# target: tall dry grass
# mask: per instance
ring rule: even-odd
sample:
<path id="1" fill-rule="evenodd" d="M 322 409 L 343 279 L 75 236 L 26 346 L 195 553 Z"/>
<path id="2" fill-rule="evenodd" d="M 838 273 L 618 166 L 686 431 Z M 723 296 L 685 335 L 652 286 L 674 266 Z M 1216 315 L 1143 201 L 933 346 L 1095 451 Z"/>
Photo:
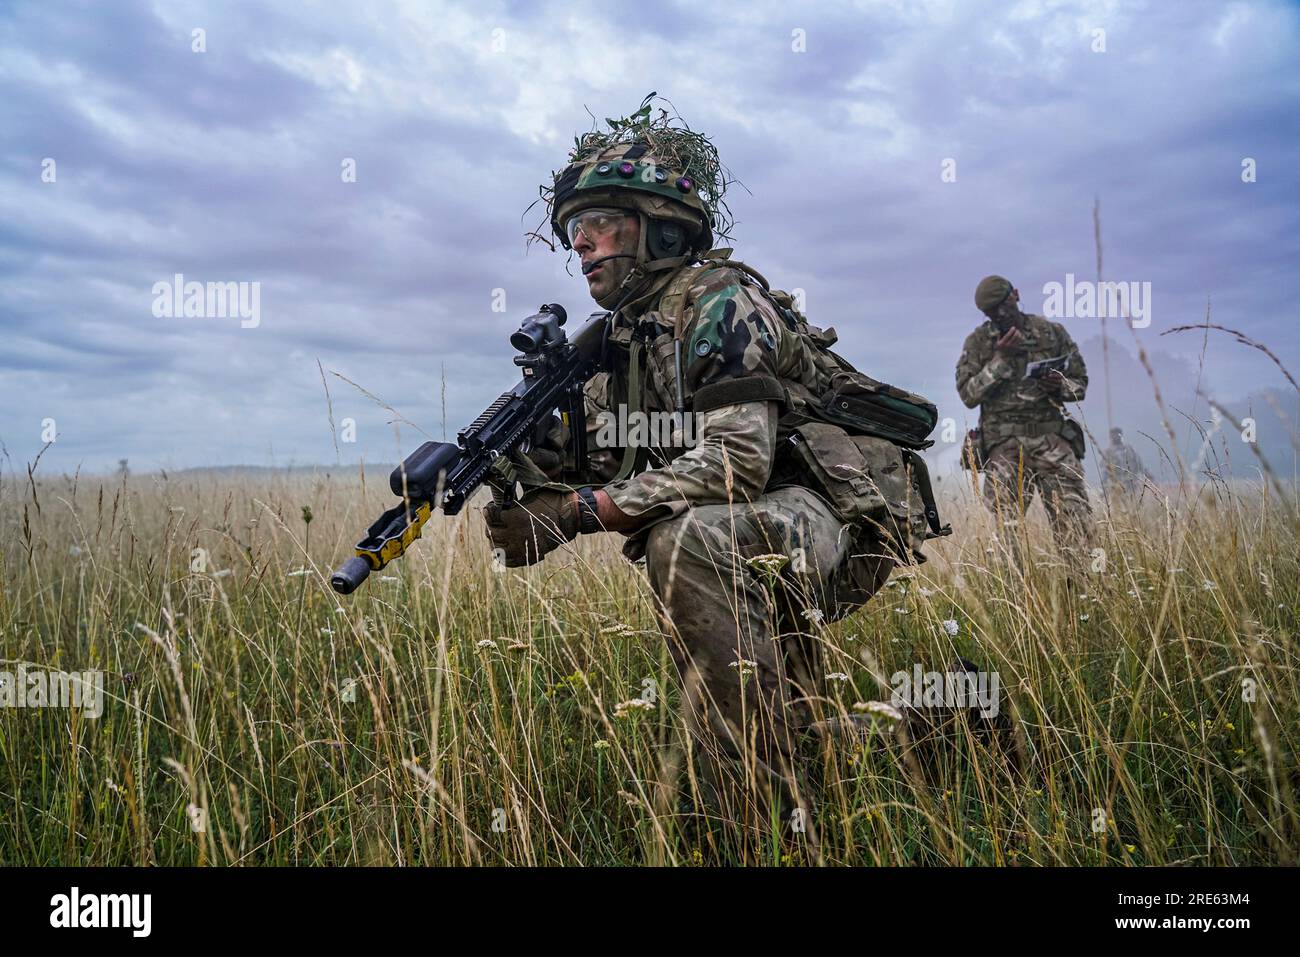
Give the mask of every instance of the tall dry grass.
<path id="1" fill-rule="evenodd" d="M 642 572 L 618 556 L 616 535 L 585 538 L 530 569 L 494 571 L 477 514 L 434 519 L 418 546 L 348 599 L 332 594 L 327 575 L 368 521 L 390 503 L 385 476 L 318 474 L 252 479 L 205 475 L 40 479 L 4 482 L 0 667 L 106 671 L 108 703 L 98 720 L 71 710 L 0 708 L 0 863 L 48 865 L 821 863 L 834 864 L 1295 864 L 1300 843 L 1296 758 L 1298 705 L 1296 625 L 1300 594 L 1294 514 L 1272 486 L 1211 482 L 1146 496 L 1136 512 L 1098 513 L 1104 559 L 1068 564 L 1055 554 L 1040 513 L 1027 526 L 1023 569 L 1007 562 L 991 520 L 958 476 L 945 479 L 945 510 L 958 534 L 927 546 L 931 561 L 896 573 L 876 599 L 853 616 L 821 629 L 831 690 L 844 709 L 889 696 L 880 681 L 917 663 L 939 670 L 959 654 L 999 674 L 1020 764 L 964 735 L 917 761 L 884 726 L 864 744 L 827 751 L 813 842 L 784 830 L 749 837 L 721 821 L 689 818 L 678 685 Z M 659 689 L 652 708 L 615 706 Z"/>

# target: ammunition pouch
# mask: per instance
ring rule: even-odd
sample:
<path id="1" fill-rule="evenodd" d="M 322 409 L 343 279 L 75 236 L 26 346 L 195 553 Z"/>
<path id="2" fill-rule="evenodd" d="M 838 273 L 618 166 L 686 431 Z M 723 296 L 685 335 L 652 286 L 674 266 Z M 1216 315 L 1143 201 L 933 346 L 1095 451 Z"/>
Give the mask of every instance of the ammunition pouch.
<path id="1" fill-rule="evenodd" d="M 928 449 L 934 443 L 927 438 L 937 423 L 937 409 L 932 403 L 918 395 L 878 381 L 857 371 L 844 371 L 834 376 L 827 391 L 821 396 L 820 411 L 825 419 L 856 435 L 880 437 L 911 449 Z"/>
<path id="2" fill-rule="evenodd" d="M 1084 458 L 1086 451 L 1086 440 L 1084 431 L 1080 425 L 1073 419 L 1066 417 L 1061 428 L 1061 435 L 1070 446 L 1076 457 L 1080 461 Z"/>
<path id="3" fill-rule="evenodd" d="M 783 446 L 789 460 L 786 471 L 798 473 L 802 483 L 823 497 L 841 523 L 873 532 L 878 539 L 890 544 L 903 561 L 910 551 L 920 557 L 918 547 L 926 538 L 927 522 L 935 535 L 948 534 L 940 525 L 925 465 L 917 455 L 877 436 L 853 435 L 829 423 L 809 422 L 792 431 Z"/>

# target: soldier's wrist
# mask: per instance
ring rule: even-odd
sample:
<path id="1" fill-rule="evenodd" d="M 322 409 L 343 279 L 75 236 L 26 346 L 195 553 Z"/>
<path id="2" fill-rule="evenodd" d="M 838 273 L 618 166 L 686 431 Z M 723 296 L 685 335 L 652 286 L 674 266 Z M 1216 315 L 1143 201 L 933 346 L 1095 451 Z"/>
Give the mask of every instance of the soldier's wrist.
<path id="1" fill-rule="evenodd" d="M 622 532 L 630 532 L 636 529 L 641 523 L 641 519 L 625 512 L 620 508 L 609 493 L 602 489 L 595 492 L 598 509 L 598 516 L 602 529 L 609 531 Z"/>
<path id="2" fill-rule="evenodd" d="M 587 486 L 579 489 L 574 493 L 578 511 L 578 530 L 580 534 L 589 534 L 600 531 L 602 527 L 599 514 L 599 503 L 594 488 Z"/>

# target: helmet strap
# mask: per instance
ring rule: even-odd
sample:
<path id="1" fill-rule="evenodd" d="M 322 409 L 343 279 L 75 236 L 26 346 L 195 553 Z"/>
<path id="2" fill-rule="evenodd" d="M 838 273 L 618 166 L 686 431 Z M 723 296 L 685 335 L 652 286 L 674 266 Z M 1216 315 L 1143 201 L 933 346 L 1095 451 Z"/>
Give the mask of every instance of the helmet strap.
<path id="1" fill-rule="evenodd" d="M 648 241 L 652 221 L 642 212 L 638 211 L 641 225 L 636 263 L 616 290 L 621 294 L 611 312 L 616 313 L 625 307 L 634 305 L 654 291 L 653 284 L 646 281 L 656 273 L 661 273 L 666 270 L 674 270 L 698 261 L 700 257 L 686 247 L 685 234 L 683 230 L 682 254 L 674 256 L 652 256 L 653 249 Z"/>

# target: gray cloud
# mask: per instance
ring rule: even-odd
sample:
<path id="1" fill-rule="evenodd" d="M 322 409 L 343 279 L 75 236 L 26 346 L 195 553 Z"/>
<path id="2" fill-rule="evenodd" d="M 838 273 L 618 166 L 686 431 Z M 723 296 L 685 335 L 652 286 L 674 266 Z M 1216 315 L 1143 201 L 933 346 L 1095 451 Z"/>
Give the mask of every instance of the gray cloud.
<path id="1" fill-rule="evenodd" d="M 735 176 L 736 253 L 780 286 L 804 288 L 812 320 L 839 329 L 843 354 L 874 375 L 928 393 L 948 416 L 965 417 L 951 381 L 960 342 L 980 319 L 970 301 L 980 275 L 1006 272 L 1036 308 L 1044 282 L 1095 275 L 1091 203 L 1101 197 L 1106 277 L 1153 282 L 1155 321 L 1138 338 L 1172 376 L 1195 360 L 1199 341 L 1157 335 L 1206 314 L 1268 343 L 1294 371 L 1300 364 L 1295 325 L 1299 82 L 1294 71 L 1300 16 L 1289 4 L 1114 4 L 1084 3 L 829 5 L 810 13 L 779 4 L 732 8 L 662 4 L 655 17 L 598 4 L 326 5 L 306 9 L 205 4 L 13 5 L 0 15 L 0 436 L 15 466 L 37 455 L 43 418 L 56 418 L 60 435 L 41 467 L 107 469 L 125 456 L 137 467 L 334 461 L 317 361 L 375 391 L 432 434 L 440 435 L 442 375 L 451 431 L 511 383 L 507 331 L 541 301 L 563 301 L 576 316 L 593 307 L 560 256 L 522 241 L 541 216 L 519 217 L 590 117 L 621 115 L 654 88 L 717 142 Z M 188 279 L 262 283 L 262 325 L 245 330 L 234 320 L 156 319 L 150 312 L 152 284 L 180 272 Z M 408 427 L 396 439 L 387 413 L 330 376 L 336 417 L 355 416 L 360 440 L 344 456 L 393 459 L 417 440 Z M 1236 401 L 1281 379 L 1262 355 L 1215 340 L 1206 359 L 1208 378 L 1223 401 Z M 1070 320 L 1080 342 L 1098 334 L 1096 320 Z M 1240 182 L 1242 158 L 1258 160 L 1258 183 Z M 43 158 L 58 161 L 58 183 L 40 182 Z M 207 53 L 190 51 L 192 28 L 206 29 Z M 343 158 L 357 160 L 358 182 L 340 181 Z M 957 182 L 940 182 L 940 162 L 956 159 Z M 1090 50 L 1096 27 L 1106 29 L 1106 53 Z M 493 290 L 506 290 L 507 312 L 491 311 Z M 793 30 L 805 30 L 807 52 L 792 52 Z"/>

